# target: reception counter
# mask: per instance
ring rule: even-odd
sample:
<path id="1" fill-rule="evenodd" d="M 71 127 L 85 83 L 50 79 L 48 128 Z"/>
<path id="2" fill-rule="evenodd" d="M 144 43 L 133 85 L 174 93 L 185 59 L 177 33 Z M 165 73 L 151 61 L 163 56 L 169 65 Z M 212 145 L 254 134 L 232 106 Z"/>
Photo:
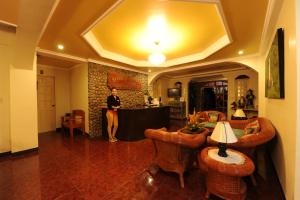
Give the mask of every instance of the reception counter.
<path id="1" fill-rule="evenodd" d="M 170 108 L 167 106 L 162 106 L 160 107 L 152 107 L 146 108 L 142 107 L 140 108 L 122 108 L 118 110 L 118 116 L 119 124 L 116 136 L 118 139 L 128 141 L 144 139 L 144 131 L 148 128 L 152 128 L 154 129 L 164 127 L 168 128 L 170 122 L 169 118 L 170 114 Z M 102 108 L 102 134 L 104 138 L 108 138 L 107 127 L 107 121 L 106 114 L 107 108 Z"/>

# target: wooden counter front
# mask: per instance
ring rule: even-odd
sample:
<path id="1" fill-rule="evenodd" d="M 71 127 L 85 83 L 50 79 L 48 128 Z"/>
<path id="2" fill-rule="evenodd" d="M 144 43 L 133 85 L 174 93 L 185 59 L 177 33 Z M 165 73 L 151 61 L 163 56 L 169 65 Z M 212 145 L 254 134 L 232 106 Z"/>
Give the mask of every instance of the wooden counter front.
<path id="1" fill-rule="evenodd" d="M 122 108 L 118 110 L 118 120 L 119 124 L 116 136 L 118 139 L 127 141 L 138 140 L 145 138 L 144 135 L 144 131 L 148 128 L 156 129 L 164 127 L 169 128 L 170 118 L 170 108 L 167 106 L 160 107 L 140 108 Z M 107 108 L 102 108 L 102 134 L 104 138 L 108 138 L 107 127 L 107 120 L 106 116 Z"/>

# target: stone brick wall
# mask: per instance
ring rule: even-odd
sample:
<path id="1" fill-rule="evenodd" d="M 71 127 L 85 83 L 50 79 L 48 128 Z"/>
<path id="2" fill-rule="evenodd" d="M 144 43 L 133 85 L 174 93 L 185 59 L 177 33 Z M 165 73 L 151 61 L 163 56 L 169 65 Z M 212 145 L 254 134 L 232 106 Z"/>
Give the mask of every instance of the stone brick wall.
<path id="1" fill-rule="evenodd" d="M 89 101 L 88 99 L 89 105 L 89 124 L 90 136 L 94 137 L 102 135 L 102 113 L 101 108 L 107 106 L 106 101 L 107 97 L 111 94 L 110 90 L 107 85 L 107 73 L 110 71 L 121 73 L 126 75 L 132 77 L 141 82 L 142 86 L 142 90 L 118 90 L 118 95 L 121 101 L 121 107 L 133 107 L 137 105 L 141 105 L 144 104 L 144 94 L 148 89 L 148 75 L 130 71 L 120 69 L 93 63 L 88 63 L 88 95 Z"/>

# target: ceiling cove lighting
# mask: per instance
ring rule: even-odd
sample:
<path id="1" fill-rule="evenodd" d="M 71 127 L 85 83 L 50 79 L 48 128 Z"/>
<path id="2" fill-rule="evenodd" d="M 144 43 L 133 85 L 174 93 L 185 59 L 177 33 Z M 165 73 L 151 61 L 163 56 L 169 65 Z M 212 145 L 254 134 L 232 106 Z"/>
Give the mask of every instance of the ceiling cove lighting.
<path id="1" fill-rule="evenodd" d="M 64 45 L 60 44 L 58 44 L 57 47 L 57 49 L 62 50 L 64 49 Z"/>

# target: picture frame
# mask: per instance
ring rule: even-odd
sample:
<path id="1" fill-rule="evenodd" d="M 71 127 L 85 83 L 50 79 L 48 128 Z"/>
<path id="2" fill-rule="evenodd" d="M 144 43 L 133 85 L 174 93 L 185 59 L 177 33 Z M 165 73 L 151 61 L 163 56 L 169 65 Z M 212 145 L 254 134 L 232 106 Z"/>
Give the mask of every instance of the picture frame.
<path id="1" fill-rule="evenodd" d="M 265 61 L 265 97 L 273 99 L 283 99 L 284 97 L 284 32 L 282 28 L 278 28 L 277 31 L 272 43 Z"/>

